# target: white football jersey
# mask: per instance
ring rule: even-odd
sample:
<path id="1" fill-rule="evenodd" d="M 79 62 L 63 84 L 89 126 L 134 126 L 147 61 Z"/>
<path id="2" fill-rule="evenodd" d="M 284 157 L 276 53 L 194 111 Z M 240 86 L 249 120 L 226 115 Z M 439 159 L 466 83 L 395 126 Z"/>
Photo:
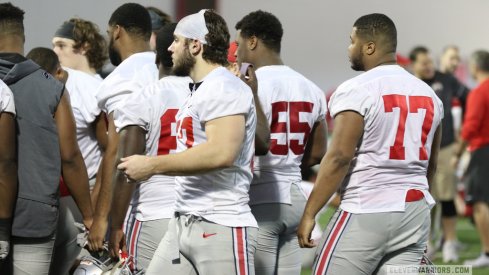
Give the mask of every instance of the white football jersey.
<path id="1" fill-rule="evenodd" d="M 117 66 L 112 73 L 104 79 L 96 95 L 99 108 L 107 114 L 110 115 L 121 101 L 123 101 L 125 97 L 133 92 L 139 92 L 148 85 L 158 80 L 158 70 L 155 61 L 155 52 L 142 52 L 133 54 Z"/>
<path id="2" fill-rule="evenodd" d="M 15 109 L 14 98 L 12 92 L 8 86 L 2 81 L 0 79 L 0 113 L 5 112 L 11 113 L 15 115 Z"/>
<path id="3" fill-rule="evenodd" d="M 256 220 L 252 214 L 249 205 L 249 187 L 252 179 L 251 162 L 254 152 L 254 139 L 256 124 L 256 116 L 252 93 L 249 87 L 223 67 L 215 69 L 206 76 L 200 86 L 193 91 L 177 114 L 178 148 L 179 152 L 206 142 L 205 123 L 214 119 L 227 116 L 243 114 L 245 118 L 245 135 L 241 149 L 232 167 L 217 170 L 194 176 L 182 176 L 176 177 L 176 200 L 175 211 L 200 216 L 210 221 L 221 225 L 234 227 L 257 226 Z"/>
<path id="4" fill-rule="evenodd" d="M 89 179 L 94 178 L 97 174 L 102 157 L 102 153 L 97 141 L 96 136 L 95 129 L 92 124 L 95 121 L 96 117 L 100 115 L 101 111 L 97 104 L 96 94 L 103 79 L 98 75 L 91 75 L 84 72 L 67 68 L 62 68 L 68 72 L 68 78 L 65 86 L 69 94 L 76 125 L 77 141 L 86 166 Z"/>
<path id="5" fill-rule="evenodd" d="M 341 192 L 342 196 L 340 207 L 344 210 L 353 213 L 367 213 L 405 211 L 405 196 L 409 189 L 415 189 L 423 191 L 427 201 L 431 206 L 434 202 L 428 191 L 427 170 L 434 134 L 443 116 L 443 105 L 432 89 L 422 81 L 412 75 L 398 65 L 379 66 L 345 82 L 339 86 L 330 99 L 329 106 L 332 117 L 343 111 L 355 111 L 364 117 L 364 133 L 359 144 L 354 158 L 350 166 L 350 170 L 343 183 Z"/>
<path id="6" fill-rule="evenodd" d="M 176 115 L 179 109 L 183 104 L 189 93 L 189 84 L 192 79 L 181 77 L 169 76 L 161 79 L 155 83 L 148 86 L 140 93 L 134 93 L 128 96 L 114 111 L 114 121 L 118 132 L 127 126 L 133 125 L 138 126 L 146 131 L 146 150 L 145 154 L 149 156 L 166 155 L 176 152 L 177 146 Z M 175 178 L 171 176 L 155 175 L 146 181 L 142 181 L 138 185 L 133 197 L 132 204 L 137 220 L 144 221 L 167 218 L 173 217 L 174 212 L 173 208 L 175 201 Z"/>
<path id="7" fill-rule="evenodd" d="M 264 156 L 256 156 L 254 162 L 254 176 L 250 191 L 250 205 L 266 203 L 290 203 L 290 189 L 292 183 L 299 183 L 301 179 L 300 166 L 308 139 L 315 123 L 325 119 L 327 108 L 325 94 L 313 83 L 302 75 L 287 66 L 280 65 L 262 67 L 256 70 L 258 85 L 258 95 L 264 112 L 270 126 L 270 145 L 269 152 Z"/>

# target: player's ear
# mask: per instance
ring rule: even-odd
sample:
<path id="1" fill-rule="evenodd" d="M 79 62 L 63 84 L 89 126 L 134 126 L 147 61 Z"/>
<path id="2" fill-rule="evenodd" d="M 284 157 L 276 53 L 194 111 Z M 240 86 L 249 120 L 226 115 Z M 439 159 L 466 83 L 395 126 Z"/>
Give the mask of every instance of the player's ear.
<path id="1" fill-rule="evenodd" d="M 119 25 L 114 25 L 113 27 L 112 36 L 114 40 L 115 40 L 119 39 L 122 31 L 122 27 Z"/>
<path id="2" fill-rule="evenodd" d="M 192 39 L 194 40 L 190 40 L 189 45 L 189 49 L 191 54 L 194 55 L 194 56 L 199 54 L 203 49 L 203 44 L 198 40 Z"/>
<path id="3" fill-rule="evenodd" d="M 367 42 L 363 47 L 364 47 L 364 51 L 367 55 L 371 55 L 375 53 L 376 48 L 375 47 L 375 43 L 371 41 Z"/>
<path id="4" fill-rule="evenodd" d="M 249 40 L 247 41 L 248 47 L 250 50 L 254 50 L 256 48 L 258 41 L 257 37 L 253 35 L 254 36 L 252 36 L 246 40 Z"/>

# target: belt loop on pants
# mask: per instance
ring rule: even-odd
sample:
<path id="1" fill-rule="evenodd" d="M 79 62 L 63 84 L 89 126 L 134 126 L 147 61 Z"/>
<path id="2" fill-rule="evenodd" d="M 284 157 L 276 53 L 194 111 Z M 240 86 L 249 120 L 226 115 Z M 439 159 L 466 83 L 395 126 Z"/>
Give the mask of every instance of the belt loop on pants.
<path id="1" fill-rule="evenodd" d="M 422 191 L 414 189 L 410 189 L 406 194 L 405 202 L 413 202 L 418 201 L 424 198 L 424 194 Z"/>
<path id="2" fill-rule="evenodd" d="M 179 260 L 180 258 L 180 249 L 179 245 L 180 239 L 181 230 L 180 225 L 180 221 L 181 217 L 179 212 L 175 212 L 173 220 L 174 221 L 173 225 L 170 220 L 170 222 L 167 233 L 172 238 L 169 238 L 170 246 L 170 250 L 171 259 L 174 260 Z"/>

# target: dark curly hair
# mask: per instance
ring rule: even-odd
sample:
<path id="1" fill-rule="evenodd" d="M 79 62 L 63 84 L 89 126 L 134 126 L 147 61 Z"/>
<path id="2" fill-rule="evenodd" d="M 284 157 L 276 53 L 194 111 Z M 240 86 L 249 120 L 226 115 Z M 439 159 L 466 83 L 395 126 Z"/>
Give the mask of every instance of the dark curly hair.
<path id="1" fill-rule="evenodd" d="M 146 8 L 141 5 L 137 3 L 125 3 L 116 9 L 112 14 L 109 20 L 109 25 L 112 26 L 118 25 L 124 28 L 129 34 L 141 37 L 145 41 L 149 41 L 152 32 L 151 23 L 151 19 L 149 13 Z"/>
<path id="2" fill-rule="evenodd" d="M 207 30 L 208 28 L 208 33 L 205 38 L 207 43 L 203 45 L 203 53 L 202 55 L 203 59 L 209 62 L 217 64 L 224 66 L 228 65 L 227 57 L 227 53 L 229 45 L 230 36 L 227 25 L 224 19 L 218 14 L 211 10 L 207 10 L 204 14 Z"/>
<path id="3" fill-rule="evenodd" d="M 356 34 L 360 37 L 366 40 L 378 42 L 383 45 L 388 53 L 395 53 L 397 46 L 397 31 L 394 22 L 387 16 L 383 14 L 377 13 L 374 13 L 362 16 L 355 21 L 353 27 L 356 27 Z"/>
<path id="4" fill-rule="evenodd" d="M 280 53 L 281 47 L 281 42 L 283 34 L 283 29 L 281 24 L 278 18 L 274 15 L 265 11 L 259 10 L 250 13 L 244 17 L 236 24 L 235 29 L 241 31 L 241 36 L 245 38 L 249 38 L 254 36 L 261 40 L 268 48 L 273 50 L 278 53 Z"/>
<path id="5" fill-rule="evenodd" d="M 11 34 L 15 35 L 24 36 L 24 27 L 23 23 L 24 17 L 24 11 L 8 2 L 9 3 L 0 3 L 0 32 L 4 34 Z"/>
<path id="6" fill-rule="evenodd" d="M 72 18 L 68 21 L 74 24 L 73 35 L 75 43 L 73 47 L 76 51 L 80 50 L 83 47 L 86 51 L 86 56 L 91 67 L 95 68 L 97 70 L 102 68 L 108 58 L 107 49 L 107 43 L 103 36 L 100 34 L 99 29 L 96 24 L 89 21 L 78 18 Z"/>

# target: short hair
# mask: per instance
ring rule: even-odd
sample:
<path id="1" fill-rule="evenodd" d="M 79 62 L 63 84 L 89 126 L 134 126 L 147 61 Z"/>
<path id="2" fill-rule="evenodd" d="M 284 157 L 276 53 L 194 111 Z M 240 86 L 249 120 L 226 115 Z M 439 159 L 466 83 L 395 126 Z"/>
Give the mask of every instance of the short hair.
<path id="1" fill-rule="evenodd" d="M 149 11 L 149 13 L 151 21 L 152 31 L 157 31 L 166 25 L 172 23 L 171 17 L 166 13 L 159 9 L 155 7 L 150 6 L 145 8 Z"/>
<path id="2" fill-rule="evenodd" d="M 36 47 L 31 50 L 26 56 L 26 58 L 30 59 L 36 63 L 43 69 L 49 73 L 54 74 L 59 66 L 60 66 L 60 63 L 58 57 L 55 52 L 51 49 L 42 47 Z"/>
<path id="3" fill-rule="evenodd" d="M 397 46 L 397 31 L 394 22 L 387 16 L 383 14 L 377 13 L 373 13 L 366 15 L 362 16 L 355 21 L 353 27 L 356 27 L 356 33 L 360 38 L 376 42 L 380 40 L 382 45 L 384 46 L 387 53 L 395 53 Z"/>
<path id="4" fill-rule="evenodd" d="M 442 51 L 442 54 L 445 54 L 448 50 L 452 49 L 456 51 L 459 51 L 459 48 L 455 45 L 448 45 L 444 47 Z"/>
<path id="5" fill-rule="evenodd" d="M 15 35 L 24 36 L 24 26 L 23 21 L 25 12 L 21 9 L 15 6 L 9 2 L 7 3 L 0 3 L 0 33 L 3 34 Z"/>
<path id="6" fill-rule="evenodd" d="M 241 30 L 241 37 L 248 38 L 254 36 L 261 40 L 268 48 L 280 54 L 281 48 L 281 42 L 283 35 L 283 29 L 281 24 L 278 18 L 274 15 L 265 11 L 259 10 L 250 13 L 241 19 L 235 26 L 236 30 Z"/>
<path id="7" fill-rule="evenodd" d="M 489 73 L 489 52 L 485 50 L 476 50 L 471 56 L 471 61 L 474 62 L 475 66 L 480 70 L 486 73 Z"/>
<path id="8" fill-rule="evenodd" d="M 173 67 L 172 56 L 171 52 L 167 50 L 173 42 L 174 39 L 173 34 L 176 27 L 177 23 L 169 23 L 163 27 L 157 32 L 156 41 L 156 53 L 158 61 L 161 65 L 167 68 Z"/>
<path id="9" fill-rule="evenodd" d="M 72 18 L 68 21 L 74 24 L 73 32 L 73 36 L 75 43 L 73 47 L 76 51 L 86 46 L 86 56 L 88 60 L 90 66 L 98 70 L 102 68 L 108 58 L 107 47 L 107 43 L 104 37 L 100 34 L 99 29 L 97 25 L 89 21 L 78 18 Z"/>
<path id="10" fill-rule="evenodd" d="M 208 10 L 204 13 L 204 17 L 208 31 L 205 37 L 207 44 L 203 44 L 203 51 L 202 55 L 203 59 L 209 62 L 217 64 L 224 66 L 228 65 L 227 57 L 227 53 L 229 45 L 230 36 L 228 28 L 226 23 L 224 19 L 212 10 Z"/>
<path id="11" fill-rule="evenodd" d="M 109 25 L 111 26 L 118 25 L 124 28 L 129 34 L 142 37 L 145 41 L 149 41 L 152 32 L 151 27 L 151 19 L 149 14 L 146 8 L 139 4 L 135 3 L 126 3 L 117 8 L 112 14 L 109 20 Z"/>
<path id="12" fill-rule="evenodd" d="M 409 54 L 409 58 L 411 62 L 416 62 L 417 58 L 419 54 L 429 54 L 429 49 L 423 46 L 417 46 L 411 50 Z"/>

